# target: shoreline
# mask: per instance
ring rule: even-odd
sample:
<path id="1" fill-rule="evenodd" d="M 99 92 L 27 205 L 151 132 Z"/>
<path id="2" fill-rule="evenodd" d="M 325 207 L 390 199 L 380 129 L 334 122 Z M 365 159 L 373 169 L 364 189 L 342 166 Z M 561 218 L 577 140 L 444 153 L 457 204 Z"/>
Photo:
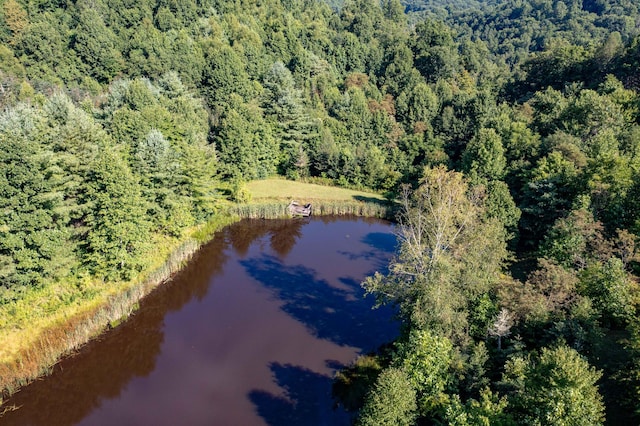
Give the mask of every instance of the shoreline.
<path id="1" fill-rule="evenodd" d="M 11 395 L 38 378 L 49 374 L 55 364 L 101 334 L 115 328 L 137 310 L 139 302 L 154 289 L 171 280 L 174 274 L 180 270 L 204 244 L 210 241 L 215 233 L 240 219 L 230 216 L 224 216 L 202 225 L 176 245 L 169 253 L 165 261 L 160 265 L 143 272 L 133 280 L 119 285 L 116 289 L 110 290 L 82 302 L 70 316 L 65 312 L 53 312 L 51 325 L 38 330 L 30 343 L 19 349 L 6 360 L 0 363 L 0 409 Z M 210 237 L 200 241 L 196 236 L 204 227 Z"/>
<path id="2" fill-rule="evenodd" d="M 0 363 L 0 415 L 14 407 L 5 407 L 4 404 L 9 397 L 36 379 L 50 374 L 54 365 L 63 358 L 71 355 L 80 348 L 103 333 L 115 328 L 137 310 L 140 301 L 155 289 L 167 282 L 190 261 L 202 246 L 213 240 L 215 233 L 234 223 L 244 219 L 273 219 L 288 217 L 286 204 L 276 200 L 268 202 L 252 202 L 228 207 L 224 213 L 218 215 L 209 222 L 202 224 L 188 235 L 171 250 L 163 264 L 142 273 L 135 279 L 121 285 L 113 291 L 103 293 L 83 301 L 73 314 L 67 315 L 63 312 L 55 312 L 50 316 L 54 318 L 53 324 L 36 331 L 37 335 L 32 341 Z M 389 218 L 393 210 L 391 206 L 384 206 L 378 203 L 356 201 L 348 202 L 319 201 L 315 199 L 313 214 L 319 216 L 338 216 L 351 215 L 365 217 Z"/>

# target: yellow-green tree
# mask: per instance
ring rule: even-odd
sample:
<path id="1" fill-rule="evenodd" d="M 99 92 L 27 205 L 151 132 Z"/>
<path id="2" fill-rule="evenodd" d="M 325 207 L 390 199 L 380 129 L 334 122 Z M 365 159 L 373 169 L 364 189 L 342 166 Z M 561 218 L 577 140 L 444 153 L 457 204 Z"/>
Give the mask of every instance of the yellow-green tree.
<path id="1" fill-rule="evenodd" d="M 403 207 L 399 217 L 398 235 L 400 242 L 398 257 L 390 264 L 390 271 L 387 275 L 377 274 L 365 281 L 363 285 L 369 293 L 373 293 L 380 303 L 393 303 L 399 306 L 402 316 L 415 327 L 431 330 L 456 342 L 464 341 L 468 336 L 470 322 L 476 321 L 475 314 L 471 308 L 472 301 L 489 292 L 499 276 L 506 253 L 504 228 L 495 220 L 487 218 L 483 210 L 480 197 L 472 192 L 461 173 L 439 168 L 426 169 L 420 186 L 412 194 L 406 190 L 402 198 Z"/>

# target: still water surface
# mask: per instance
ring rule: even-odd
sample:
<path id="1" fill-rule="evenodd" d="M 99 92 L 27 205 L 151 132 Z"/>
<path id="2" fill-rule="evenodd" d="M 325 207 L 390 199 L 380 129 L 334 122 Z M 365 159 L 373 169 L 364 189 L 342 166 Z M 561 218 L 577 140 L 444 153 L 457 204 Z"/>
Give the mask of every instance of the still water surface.
<path id="1" fill-rule="evenodd" d="M 59 363 L 51 376 L 34 383 L 17 394 L 8 402 L 21 408 L 0 418 L 1 425 L 349 425 L 350 415 L 332 408 L 331 380 L 336 370 L 352 361 L 358 354 L 371 350 L 395 337 L 399 329 L 388 309 L 373 310 L 371 297 L 364 299 L 359 283 L 368 274 L 385 267 L 396 246 L 391 227 L 387 223 L 373 220 L 336 218 L 319 218 L 310 220 L 243 221 L 228 228 L 216 236 L 172 282 L 157 289 L 141 303 L 141 308 L 125 323 L 84 347 L 78 354 Z"/>

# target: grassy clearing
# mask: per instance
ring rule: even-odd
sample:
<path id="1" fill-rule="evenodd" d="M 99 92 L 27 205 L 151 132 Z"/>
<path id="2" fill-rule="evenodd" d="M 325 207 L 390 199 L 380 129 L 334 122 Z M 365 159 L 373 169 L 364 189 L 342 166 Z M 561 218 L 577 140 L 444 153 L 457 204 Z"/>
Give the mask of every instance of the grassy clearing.
<path id="1" fill-rule="evenodd" d="M 296 200 L 300 202 L 308 202 L 316 200 L 331 201 L 352 201 L 369 202 L 386 203 L 387 201 L 382 195 L 336 187 L 278 179 L 266 179 L 247 183 L 247 189 L 251 192 L 254 202 L 267 199 L 278 200 Z"/>
<path id="2" fill-rule="evenodd" d="M 252 202 L 235 205 L 229 210 L 241 217 L 267 219 L 288 216 L 287 206 L 290 201 L 295 200 L 302 204 L 313 203 L 312 215 L 351 215 L 384 218 L 392 218 L 394 213 L 394 205 L 381 195 L 373 193 L 315 184 L 298 182 L 281 179 L 269 179 L 249 182 L 246 187 L 250 193 Z"/>

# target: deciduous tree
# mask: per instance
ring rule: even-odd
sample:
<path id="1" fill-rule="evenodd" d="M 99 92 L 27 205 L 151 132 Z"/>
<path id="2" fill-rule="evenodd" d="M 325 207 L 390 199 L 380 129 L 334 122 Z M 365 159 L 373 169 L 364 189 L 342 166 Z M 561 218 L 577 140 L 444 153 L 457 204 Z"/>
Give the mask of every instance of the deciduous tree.
<path id="1" fill-rule="evenodd" d="M 602 425 L 604 421 L 604 406 L 602 398 L 598 391 L 597 383 L 602 374 L 594 368 L 574 350 L 564 345 L 553 349 L 543 348 L 538 357 L 512 359 L 506 364 L 503 383 L 512 388 L 508 403 L 523 424 L 532 425 L 551 424 L 565 426 L 580 424 L 586 426 Z"/>
<path id="2" fill-rule="evenodd" d="M 458 341 L 466 336 L 470 312 L 466 309 L 469 301 L 487 292 L 498 277 L 506 252 L 504 242 L 504 229 L 491 220 L 485 218 L 478 198 L 470 190 L 461 174 L 440 168 L 426 169 L 422 184 L 412 195 L 406 190 L 403 196 L 403 208 L 400 218 L 399 233 L 400 245 L 398 257 L 392 262 L 388 276 L 377 274 L 363 283 L 367 291 L 374 294 L 380 302 L 390 302 L 399 305 L 401 312 L 415 327 L 429 329 Z"/>

